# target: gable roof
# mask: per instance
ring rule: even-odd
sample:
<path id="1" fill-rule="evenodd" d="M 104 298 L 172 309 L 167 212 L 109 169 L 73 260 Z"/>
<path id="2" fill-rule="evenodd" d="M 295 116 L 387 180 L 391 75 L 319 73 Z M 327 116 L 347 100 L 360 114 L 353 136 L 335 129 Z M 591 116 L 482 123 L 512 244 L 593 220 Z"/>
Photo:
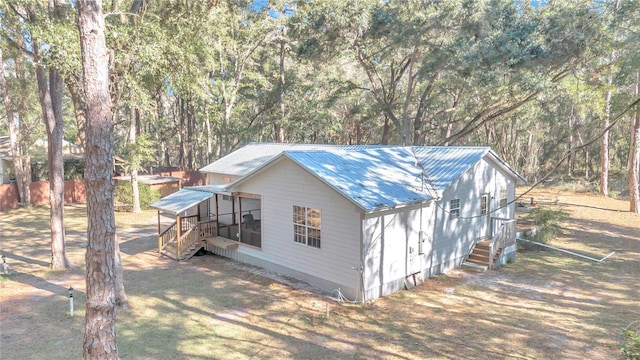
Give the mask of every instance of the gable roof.
<path id="1" fill-rule="evenodd" d="M 204 172 L 235 176 L 244 176 L 255 169 L 260 167 L 286 150 L 315 150 L 324 149 L 328 150 L 333 149 L 356 150 L 371 147 L 382 147 L 375 145 L 339 145 L 317 144 L 276 143 L 275 143 L 251 143 L 223 157 L 200 169 L 200 171 Z"/>
<path id="2" fill-rule="evenodd" d="M 365 147 L 357 149 L 346 149 L 342 148 L 299 150 L 285 150 L 280 154 L 247 174 L 228 187 L 236 185 L 251 177 L 257 172 L 282 158 L 289 159 L 350 200 L 366 212 L 436 199 L 463 174 L 485 156 L 490 156 L 496 164 L 514 176 L 517 182 L 524 182 L 523 178 L 510 168 L 488 147 Z"/>

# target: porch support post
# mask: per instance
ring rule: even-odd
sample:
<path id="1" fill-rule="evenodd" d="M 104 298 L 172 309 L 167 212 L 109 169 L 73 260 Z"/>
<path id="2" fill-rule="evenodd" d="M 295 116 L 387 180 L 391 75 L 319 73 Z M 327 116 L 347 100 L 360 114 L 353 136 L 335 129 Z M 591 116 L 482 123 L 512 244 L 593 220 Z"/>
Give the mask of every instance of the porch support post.
<path id="1" fill-rule="evenodd" d="M 494 235 L 494 218 L 490 216 L 489 217 L 489 228 L 490 238 L 492 239 Z"/>
<path id="2" fill-rule="evenodd" d="M 236 218 L 235 201 L 237 197 L 234 193 L 231 198 L 232 202 L 232 222 L 233 225 L 236 225 L 237 221 Z"/>
<path id="3" fill-rule="evenodd" d="M 219 216 L 219 206 L 218 202 L 219 200 L 217 192 L 214 196 L 215 198 L 215 212 L 216 220 Z"/>
<path id="4" fill-rule="evenodd" d="M 158 237 L 158 252 L 160 253 L 162 249 L 161 227 L 161 223 L 160 225 L 161 219 L 160 214 L 160 210 L 158 210 L 157 213 L 157 219 Z"/>
<path id="5" fill-rule="evenodd" d="M 214 196 L 215 198 L 215 210 L 216 228 L 216 236 L 218 236 L 220 228 L 219 215 L 219 206 L 218 202 L 219 200 L 218 195 L 216 192 Z"/>
<path id="6" fill-rule="evenodd" d="M 242 199 L 238 193 L 237 200 L 238 198 L 238 205 L 239 219 L 238 232 L 240 236 L 238 240 L 240 242 L 242 242 L 243 235 L 242 222 L 243 218 L 242 209 Z"/>
<path id="7" fill-rule="evenodd" d="M 179 261 L 180 257 L 181 237 L 181 227 L 182 227 L 181 223 L 182 219 L 181 219 L 180 215 L 177 215 L 176 220 L 176 225 L 177 227 L 176 232 L 177 236 L 176 247 L 176 260 Z"/>
<path id="8" fill-rule="evenodd" d="M 197 206 L 197 220 L 195 225 L 195 229 L 198 243 L 200 240 L 200 230 L 201 214 L 200 207 L 201 203 L 200 202 Z"/>

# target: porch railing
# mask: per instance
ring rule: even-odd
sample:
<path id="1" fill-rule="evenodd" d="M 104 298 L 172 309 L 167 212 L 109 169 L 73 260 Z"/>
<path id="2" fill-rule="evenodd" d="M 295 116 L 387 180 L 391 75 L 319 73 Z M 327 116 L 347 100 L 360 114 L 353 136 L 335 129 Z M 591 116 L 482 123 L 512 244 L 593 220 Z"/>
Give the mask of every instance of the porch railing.
<path id="1" fill-rule="evenodd" d="M 177 238 L 178 234 L 178 229 L 177 222 L 173 222 L 163 231 L 159 234 L 158 239 L 158 248 L 160 252 L 168 243 L 173 241 Z M 180 233 L 183 234 L 190 229 L 194 228 L 198 223 L 198 219 L 197 215 L 193 215 L 180 218 Z"/>
<path id="2" fill-rule="evenodd" d="M 198 234 L 197 228 L 191 228 L 184 233 L 178 240 L 176 248 L 176 257 L 179 261 L 181 259 L 181 255 L 194 245 L 196 245 L 200 240 Z"/>
<path id="3" fill-rule="evenodd" d="M 495 229 L 489 248 L 489 268 L 494 269 L 494 259 L 496 254 L 499 250 L 512 245 L 515 244 L 516 224 L 516 219 L 492 218 L 492 229 Z"/>
<path id="4" fill-rule="evenodd" d="M 206 220 L 208 221 L 203 221 L 198 224 L 199 229 L 199 233 L 201 238 L 212 237 L 218 236 L 218 221 L 216 220 Z"/>
<path id="5" fill-rule="evenodd" d="M 198 223 L 198 215 L 190 215 L 192 216 L 188 216 L 182 217 L 180 218 L 181 226 L 181 232 L 185 232 L 191 229 L 195 228 Z"/>
<path id="6" fill-rule="evenodd" d="M 168 244 L 176 240 L 176 258 L 180 259 L 181 255 L 191 247 L 201 241 L 205 238 L 218 236 L 218 231 L 217 220 L 208 220 L 197 223 L 197 216 L 190 216 L 181 219 L 181 227 L 180 238 L 176 239 L 178 235 L 177 229 L 178 227 L 176 222 L 173 223 L 158 236 L 158 251 L 162 251 Z"/>
<path id="7" fill-rule="evenodd" d="M 177 224 L 178 223 L 174 222 L 172 224 L 161 233 L 159 234 L 158 239 L 158 250 L 161 251 L 164 247 L 166 245 L 175 239 L 176 239 L 177 235 Z"/>

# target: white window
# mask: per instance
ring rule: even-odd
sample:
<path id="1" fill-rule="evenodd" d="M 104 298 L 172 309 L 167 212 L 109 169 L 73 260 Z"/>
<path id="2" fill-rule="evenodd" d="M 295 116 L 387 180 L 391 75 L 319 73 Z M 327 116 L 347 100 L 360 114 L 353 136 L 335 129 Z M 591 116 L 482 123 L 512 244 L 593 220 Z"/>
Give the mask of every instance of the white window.
<path id="1" fill-rule="evenodd" d="M 450 202 L 450 209 L 449 211 L 451 216 L 454 217 L 459 217 L 460 213 L 460 199 L 452 199 Z"/>
<path id="2" fill-rule="evenodd" d="M 481 200 L 480 204 L 481 210 L 480 208 L 481 215 L 485 215 L 488 214 L 489 195 L 488 194 L 484 194 L 481 196 Z"/>
<path id="3" fill-rule="evenodd" d="M 294 242 L 307 245 L 316 248 L 320 248 L 321 240 L 321 211 L 318 209 L 309 208 L 298 206 L 293 206 L 293 213 L 294 237 Z"/>
<path id="4" fill-rule="evenodd" d="M 507 204 L 508 193 L 506 188 L 501 188 L 500 193 L 500 206 L 501 208 L 506 206 Z"/>

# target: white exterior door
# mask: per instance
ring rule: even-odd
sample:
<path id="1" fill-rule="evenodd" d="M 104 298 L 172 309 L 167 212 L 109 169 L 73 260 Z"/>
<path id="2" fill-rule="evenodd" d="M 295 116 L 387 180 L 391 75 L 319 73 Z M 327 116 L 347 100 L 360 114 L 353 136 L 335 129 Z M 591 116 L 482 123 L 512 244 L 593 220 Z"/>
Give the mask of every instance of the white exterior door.
<path id="1" fill-rule="evenodd" d="M 480 210 L 482 226 L 481 234 L 481 238 L 491 238 L 491 226 L 490 222 L 491 216 L 491 210 L 490 206 L 491 202 L 491 198 L 489 193 L 481 194 L 480 203 Z"/>

